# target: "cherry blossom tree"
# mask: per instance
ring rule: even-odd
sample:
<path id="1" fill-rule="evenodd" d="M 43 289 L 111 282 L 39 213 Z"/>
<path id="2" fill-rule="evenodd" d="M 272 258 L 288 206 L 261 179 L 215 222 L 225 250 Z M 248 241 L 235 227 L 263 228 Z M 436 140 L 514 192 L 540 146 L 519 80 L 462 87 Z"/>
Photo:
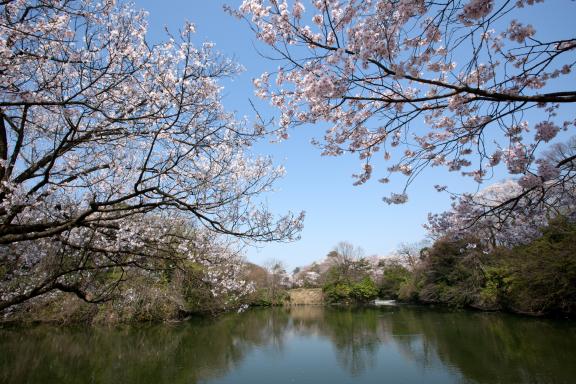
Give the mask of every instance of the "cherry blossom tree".
<path id="1" fill-rule="evenodd" d="M 96 284 L 97 271 L 128 267 L 153 268 L 157 260 L 193 258 L 203 249 L 196 239 L 216 233 L 248 241 L 274 241 L 295 239 L 301 226 L 302 214 L 275 218 L 257 199 L 284 173 L 267 158 L 253 157 L 250 146 L 268 133 L 260 129 L 253 129 L 223 109 L 219 79 L 235 75 L 240 69 L 238 65 L 216 52 L 212 43 L 193 44 L 194 26 L 190 22 L 160 45 L 150 45 L 146 40 L 146 13 L 134 9 L 132 5 L 110 0 L 99 2 L 79 0 L 9 0 L 0 2 L 0 260 L 0 309 L 54 290 L 69 291 L 90 302 L 109 297 L 106 293 L 123 279 L 118 279 L 112 284 Z M 23 276 L 35 277 L 28 284 L 21 284 Z M 212 249 L 203 255 L 220 254 Z M 97 293 L 91 292 L 93 285 L 98 286 Z"/>
<path id="2" fill-rule="evenodd" d="M 428 223 L 425 227 L 433 239 L 448 238 L 453 240 L 464 239 L 476 239 L 484 244 L 486 249 L 493 249 L 498 246 L 504 246 L 509 247 L 527 243 L 539 237 L 551 219 L 561 216 L 566 217 L 573 222 L 576 218 L 576 187 L 573 182 L 569 187 L 563 184 L 548 185 L 544 188 L 539 190 L 525 190 L 518 182 L 511 180 L 493 184 L 476 194 L 464 194 L 456 198 L 450 210 L 437 214 L 429 214 Z"/>
<path id="3" fill-rule="evenodd" d="M 334 280 L 338 282 L 350 282 L 356 280 L 369 273 L 372 267 L 370 262 L 365 256 L 364 250 L 360 247 L 345 241 L 342 241 L 337 244 L 332 251 L 329 252 L 326 257 L 326 261 L 329 267 L 328 273 L 331 273 Z"/>
<path id="4" fill-rule="evenodd" d="M 562 216 L 571 221 L 576 221 L 576 161 L 574 157 L 576 150 L 576 136 L 571 138 L 565 143 L 554 144 L 542 154 L 542 159 L 538 161 L 540 167 L 548 165 L 556 175 L 545 182 L 526 185 L 526 177 L 519 180 L 508 180 L 490 185 L 479 192 L 452 196 L 454 201 L 450 210 L 437 214 L 429 214 L 427 228 L 431 237 L 435 239 L 448 237 L 456 239 L 461 238 L 475 238 L 484 241 L 488 248 L 499 246 L 512 246 L 529 242 L 540 236 L 551 219 Z M 549 164 L 562 164 L 559 168 Z"/>
<path id="5" fill-rule="evenodd" d="M 522 191 L 521 185 L 512 180 L 494 184 L 475 194 L 465 194 L 456 198 L 450 210 L 437 214 L 429 214 L 428 223 L 425 227 L 433 239 L 449 238 L 453 240 L 474 238 L 485 242 L 487 248 L 494 248 L 499 245 L 510 246 L 530 241 L 539 235 L 541 228 L 547 224 L 547 215 L 543 205 L 523 204 L 528 200 L 520 200 L 521 204 L 508 212 L 508 217 L 504 220 L 501 215 L 493 214 L 495 207 L 500 206 L 509 199 L 515 199 Z"/>
<path id="6" fill-rule="evenodd" d="M 273 300 L 276 300 L 281 292 L 289 287 L 290 283 L 290 279 L 282 262 L 282 261 L 275 259 L 268 259 L 264 264 L 267 274 L 266 288 L 267 288 L 269 297 Z"/>
<path id="7" fill-rule="evenodd" d="M 405 189 L 384 198 L 387 203 L 404 203 L 408 200 L 407 187 L 426 167 L 440 166 L 473 178 L 480 183 L 490 178 L 499 164 L 504 163 L 509 173 L 519 179 L 518 194 L 504 201 L 502 207 L 517 206 L 519 200 L 537 190 L 555 189 L 574 175 L 565 167 L 575 159 L 573 154 L 553 162 L 546 158 L 537 159 L 539 145 L 551 142 L 560 131 L 574 128 L 573 106 L 576 101 L 576 92 L 569 80 L 576 62 L 576 39 L 570 26 L 557 26 L 541 38 L 535 28 L 522 19 L 526 12 L 538 12 L 545 7 L 557 12 L 574 12 L 574 4 L 567 1 L 517 0 L 315 0 L 311 1 L 245 0 L 234 14 L 247 20 L 258 38 L 269 45 L 281 65 L 272 73 L 265 73 L 254 82 L 258 96 L 271 101 L 279 110 L 280 136 L 287 137 L 288 127 L 304 124 L 330 123 L 323 137 L 316 142 L 327 156 L 356 153 L 363 164 L 354 184 L 364 184 L 372 175 L 374 162 L 378 154 L 391 163 L 379 182 L 387 183 L 392 174 L 400 173 L 407 177 Z"/>

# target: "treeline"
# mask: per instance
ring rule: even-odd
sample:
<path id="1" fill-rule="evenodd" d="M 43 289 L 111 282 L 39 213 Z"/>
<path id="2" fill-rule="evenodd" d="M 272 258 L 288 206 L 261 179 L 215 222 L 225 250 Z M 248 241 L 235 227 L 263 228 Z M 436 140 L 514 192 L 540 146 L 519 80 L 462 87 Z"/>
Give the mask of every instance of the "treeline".
<path id="1" fill-rule="evenodd" d="M 322 287 L 328 304 L 356 304 L 369 302 L 377 298 L 397 300 L 403 302 L 444 305 L 461 308 L 473 308 L 483 310 L 496 310 L 540 316 L 563 316 L 572 317 L 576 315 L 576 223 L 564 217 L 556 217 L 540 230 L 540 236 L 523 244 L 512 246 L 505 244 L 495 246 L 484 239 L 469 236 L 461 238 L 443 237 L 430 244 L 402 244 L 393 256 L 379 259 L 363 257 L 361 249 L 342 242 L 321 261 L 296 272 L 293 276 L 293 286 Z"/>
<path id="2" fill-rule="evenodd" d="M 441 304 L 459 307 L 469 307 L 487 310 L 503 310 L 532 315 L 576 316 L 576 224 L 560 217 L 551 221 L 542 231 L 542 236 L 526 244 L 511 247 L 499 246 L 489 250 L 479 239 L 469 238 L 456 240 L 440 239 L 429 248 L 422 249 L 417 263 L 412 270 L 402 266 L 397 267 L 384 273 L 382 286 L 386 288 L 385 292 L 391 297 L 406 301 Z"/>
<path id="3" fill-rule="evenodd" d="M 341 242 L 322 260 L 307 266 L 295 268 L 292 273 L 288 273 L 280 260 L 272 260 L 261 266 L 249 263 L 246 268 L 247 274 L 247 279 L 253 283 L 254 291 L 246 297 L 246 304 L 252 306 L 272 306 L 289 304 L 288 290 L 298 288 L 322 288 L 327 302 L 331 304 L 346 304 L 365 303 L 373 300 L 379 296 L 378 275 L 380 268 L 379 264 L 380 260 L 375 257 L 364 257 L 362 249 L 346 242 Z"/>
<path id="4" fill-rule="evenodd" d="M 402 244 L 392 257 L 364 257 L 362 249 L 345 242 L 340 243 L 321 261 L 295 270 L 290 275 L 280 261 L 271 261 L 262 266 L 246 262 L 213 238 L 195 249 L 195 261 L 178 257 L 160 258 L 145 265 L 104 270 L 91 277 L 90 283 L 105 286 L 114 281 L 114 293 L 105 301 L 95 304 L 79 298 L 72 292 L 56 291 L 14 307 L 3 315 L 3 320 L 72 323 L 120 323 L 150 321 L 154 322 L 180 320 L 193 315 L 214 315 L 226 311 L 251 306 L 274 306 L 289 303 L 288 290 L 301 287 L 323 288 L 327 304 L 364 304 L 378 298 L 425 304 L 435 304 L 485 310 L 500 310 L 533 315 L 574 316 L 576 312 L 576 222 L 559 216 L 541 230 L 541 236 L 527 243 L 514 246 L 491 246 L 482 239 L 469 236 L 461 238 L 443 237 L 430 244 Z M 2 274 L 11 266 L 4 265 Z"/>
<path id="5" fill-rule="evenodd" d="M 246 280 L 252 285 L 252 291 L 245 296 L 243 303 L 248 306 L 275 306 L 289 304 L 288 290 L 298 288 L 322 288 L 326 299 L 329 304 L 344 304 L 365 303 L 373 300 L 379 296 L 380 292 L 378 274 L 381 269 L 381 260 L 374 257 L 364 257 L 362 249 L 345 242 L 340 242 L 321 262 L 315 262 L 308 266 L 295 268 L 292 273 L 288 272 L 281 261 L 272 259 L 266 262 L 261 266 L 251 263 L 246 263 L 244 268 Z"/>

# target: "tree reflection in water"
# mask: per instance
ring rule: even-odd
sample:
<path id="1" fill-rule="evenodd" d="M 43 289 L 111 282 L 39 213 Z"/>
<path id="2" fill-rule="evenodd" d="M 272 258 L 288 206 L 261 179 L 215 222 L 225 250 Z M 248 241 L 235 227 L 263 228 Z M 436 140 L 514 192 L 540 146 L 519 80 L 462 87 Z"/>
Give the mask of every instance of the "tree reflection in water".
<path id="1" fill-rule="evenodd" d="M 279 382 L 288 382 L 289 373 L 298 371 L 306 381 L 313 382 L 331 375 L 343 382 L 371 382 L 378 377 L 391 380 L 401 377 L 408 383 L 410 378 L 427 377 L 432 372 L 440 372 L 442 380 L 477 383 L 568 383 L 576 376 L 575 323 L 541 320 L 489 313 L 439 311 L 412 307 L 338 309 L 309 306 L 253 310 L 240 314 L 230 314 L 216 320 L 198 320 L 172 325 L 135 326 L 115 328 L 92 328 L 39 326 L 28 329 L 8 328 L 0 330 L 0 383 L 160 383 L 236 382 L 234 378 L 254 376 L 252 382 L 265 382 L 258 379 L 258 359 L 274 362 Z M 311 363 L 298 348 L 302 340 L 319 346 L 318 353 Z"/>

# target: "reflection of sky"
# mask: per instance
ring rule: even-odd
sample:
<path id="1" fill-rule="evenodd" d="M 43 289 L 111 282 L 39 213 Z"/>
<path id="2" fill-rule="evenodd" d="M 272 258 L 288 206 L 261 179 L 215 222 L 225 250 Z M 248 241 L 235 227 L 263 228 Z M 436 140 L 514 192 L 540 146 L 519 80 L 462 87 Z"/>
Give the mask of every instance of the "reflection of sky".
<path id="1" fill-rule="evenodd" d="M 292 337 L 284 349 L 281 357 L 274 354 L 270 354 L 267 348 L 260 348 L 253 351 L 242 363 L 236 371 L 232 372 L 226 377 L 210 381 L 210 383 L 250 384 L 265 383 L 334 383 L 334 384 L 355 382 L 364 383 L 451 383 L 462 382 L 460 375 L 455 371 L 445 369 L 436 357 L 434 365 L 421 366 L 406 357 L 403 352 L 396 343 L 390 343 L 380 344 L 376 350 L 369 353 L 361 348 L 356 351 L 357 355 L 350 355 L 350 350 L 337 351 L 330 340 L 324 337 L 314 336 Z"/>
<path id="2" fill-rule="evenodd" d="M 403 186 L 404 178 L 398 177 L 386 186 L 375 182 L 388 165 L 375 162 L 375 179 L 361 187 L 353 187 L 351 175 L 359 171 L 359 163 L 356 157 L 323 158 L 308 142 L 313 137 L 322 137 L 321 127 L 301 127 L 291 133 L 291 139 L 282 144 L 258 146 L 254 151 L 272 154 L 277 161 L 285 164 L 288 174 L 276 187 L 280 190 L 267 198 L 271 208 L 276 212 L 305 210 L 307 214 L 302 240 L 291 244 L 272 244 L 249 252 L 249 259 L 261 263 L 270 257 L 285 261 L 290 269 L 323 258 L 337 242 L 345 240 L 364 247 L 368 254 L 386 254 L 400 243 L 420 240 L 425 234 L 421 226 L 426 221 L 428 211 L 438 212 L 447 209 L 450 203 L 448 196 L 434 192 L 433 184 L 444 184 L 456 191 L 474 191 L 478 184 L 442 169 L 429 169 L 411 185 L 409 203 L 402 206 L 387 206 L 380 199 L 393 191 L 398 192 Z M 252 98 L 264 116 L 273 114 L 267 103 L 253 98 L 251 79 L 265 71 L 274 72 L 278 65 L 259 56 L 254 47 L 264 48 L 255 42 L 252 33 L 246 24 L 223 13 L 221 7 L 225 3 L 238 7 L 240 0 L 219 0 L 201 1 L 173 0 L 168 1 L 136 0 L 136 5 L 150 11 L 150 40 L 157 41 L 163 38 L 162 32 L 164 25 L 175 31 L 186 20 L 192 20 L 197 26 L 198 41 L 212 40 L 222 52 L 236 58 L 248 71 L 234 79 L 225 82 L 225 104 L 229 109 L 236 110 L 239 116 L 252 115 L 248 98 Z M 570 37 L 573 32 L 573 17 L 576 13 L 576 1 L 554 0 L 554 4 L 561 3 L 555 13 L 549 12 L 551 2 L 525 8 L 519 15 L 521 22 L 534 24 L 540 36 L 558 33 Z M 505 174 L 501 172 L 494 177 L 495 181 L 502 179 Z M 529 119 L 539 120 L 539 111 Z M 568 76 L 568 81 L 574 83 L 575 76 Z"/>
<path id="3" fill-rule="evenodd" d="M 209 383 L 354 383 L 441 383 L 462 382 L 463 378 L 457 369 L 446 365 L 439 359 L 433 346 L 427 343 L 423 335 L 418 333 L 405 333 L 393 334 L 392 316 L 380 317 L 376 320 L 376 329 L 363 322 L 365 314 L 369 319 L 375 312 L 362 312 L 354 322 L 354 315 L 349 312 L 330 311 L 325 313 L 322 307 L 304 307 L 291 307 L 291 320 L 280 337 L 281 342 L 273 341 L 255 348 L 247 355 L 234 371 Z"/>

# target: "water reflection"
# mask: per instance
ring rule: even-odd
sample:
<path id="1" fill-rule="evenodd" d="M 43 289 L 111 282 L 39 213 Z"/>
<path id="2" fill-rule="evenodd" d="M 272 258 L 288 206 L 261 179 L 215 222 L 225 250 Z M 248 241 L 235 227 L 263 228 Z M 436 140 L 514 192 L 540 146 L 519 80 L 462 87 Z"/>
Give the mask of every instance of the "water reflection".
<path id="1" fill-rule="evenodd" d="M 114 328 L 65 328 L 41 326 L 23 330 L 11 328 L 0 330 L 0 383 L 220 383 L 313 382 L 327 381 L 338 383 L 398 382 L 543 383 L 571 383 L 576 377 L 576 324 L 568 322 L 557 322 L 485 313 L 433 311 L 428 309 L 404 307 L 388 308 L 336 309 L 309 306 L 248 311 L 242 314 L 231 314 L 215 321 L 192 321 L 185 324 Z"/>

